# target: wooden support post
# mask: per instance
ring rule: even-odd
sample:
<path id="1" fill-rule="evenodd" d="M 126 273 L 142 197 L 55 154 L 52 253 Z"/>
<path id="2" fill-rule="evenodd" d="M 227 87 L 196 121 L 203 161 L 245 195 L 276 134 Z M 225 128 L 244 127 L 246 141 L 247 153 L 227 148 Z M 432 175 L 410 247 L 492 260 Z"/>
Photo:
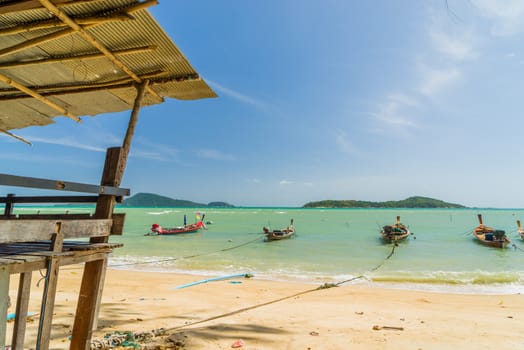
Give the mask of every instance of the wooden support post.
<path id="1" fill-rule="evenodd" d="M 92 261 L 85 264 L 84 270 L 72 335 L 70 350 L 89 350 L 93 331 L 97 328 L 98 316 L 107 266 L 107 255 L 104 259 Z M 111 148 L 107 150 L 101 185 L 119 187 L 122 179 L 126 164 L 131 142 L 138 117 L 138 113 L 149 82 L 150 81 L 146 80 L 138 86 L 137 94 L 124 141 L 121 148 Z M 116 201 L 114 196 L 101 194 L 97 202 L 94 218 L 99 219 L 111 219 L 113 214 L 114 206 Z M 103 243 L 108 242 L 108 236 L 103 237 L 91 237 L 90 243 Z"/>
<path id="2" fill-rule="evenodd" d="M 6 266 L 1 266 L 0 269 L 0 350 L 5 348 L 6 335 L 7 321 L 7 314 L 9 294 L 9 284 L 10 276 L 9 271 Z"/>
<path id="3" fill-rule="evenodd" d="M 48 259 L 47 271 L 41 307 L 36 349 L 37 350 L 48 350 L 50 341 L 51 329 L 55 298 L 58 279 L 59 265 L 59 256 L 54 255 Z M 55 234 L 53 236 L 51 250 L 54 252 L 61 252 L 63 243 L 63 234 L 61 234 L 61 224 L 59 221 L 56 226 Z"/>
<path id="4" fill-rule="evenodd" d="M 103 280 L 105 276 L 106 263 L 107 259 L 103 259 L 85 263 L 85 266 L 74 323 L 72 337 L 70 346 L 70 350 L 89 350 L 93 331 L 98 311 L 98 307 L 100 296 L 103 285 Z"/>
<path id="5" fill-rule="evenodd" d="M 97 328 L 97 322 L 107 265 L 107 256 L 102 259 L 93 261 L 85 264 L 72 333 L 72 337 L 70 347 L 71 350 L 89 350 L 93 331 Z M 116 147 L 107 150 L 101 185 L 106 186 L 119 186 L 125 166 L 123 163 L 122 148 Z M 115 197 L 108 195 L 100 195 L 97 202 L 94 218 L 111 219 L 115 203 Z M 103 243 L 108 241 L 108 236 L 104 237 L 91 237 L 90 243 Z"/>
<path id="6" fill-rule="evenodd" d="M 4 215 L 9 216 L 7 215 L 12 215 L 13 211 L 13 202 L 12 202 L 8 199 L 13 199 L 11 198 L 15 197 L 15 194 L 8 194 L 6 200 L 7 198 L 5 206 Z"/>
<path id="7" fill-rule="evenodd" d="M 24 343 L 27 319 L 26 316 L 28 312 L 28 307 L 30 296 L 31 280 L 32 276 L 32 272 L 26 272 L 21 274 L 20 275 L 19 286 L 18 291 L 16 309 L 16 316 L 13 330 L 13 334 L 11 346 L 11 350 L 24 350 Z"/>
<path id="8" fill-rule="evenodd" d="M 141 107 L 142 101 L 145 95 L 146 90 L 149 84 L 149 80 L 146 80 L 140 84 L 137 89 L 137 96 L 136 96 L 128 125 L 122 147 L 124 152 L 124 159 L 125 157 L 124 166 L 125 166 L 130 149 L 132 139 L 138 118 L 138 114 Z"/>

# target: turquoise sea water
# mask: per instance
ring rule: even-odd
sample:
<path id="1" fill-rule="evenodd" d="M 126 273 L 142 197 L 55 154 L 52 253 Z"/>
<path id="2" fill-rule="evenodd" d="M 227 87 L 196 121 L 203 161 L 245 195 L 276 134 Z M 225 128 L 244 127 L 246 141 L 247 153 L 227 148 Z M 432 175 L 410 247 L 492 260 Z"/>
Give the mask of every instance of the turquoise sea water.
<path id="1" fill-rule="evenodd" d="M 232 274 L 251 273 L 257 277 L 281 280 L 297 280 L 314 283 L 335 283 L 363 275 L 350 283 L 365 283 L 417 289 L 483 293 L 524 293 L 524 241 L 518 236 L 516 220 L 524 221 L 524 209 L 334 209 L 270 208 L 228 208 L 220 209 L 200 208 L 117 208 L 116 212 L 126 212 L 124 236 L 112 236 L 110 241 L 123 243 L 124 247 L 115 250 L 108 264 L 114 268 L 181 272 L 213 277 Z M 166 227 L 182 225 L 185 213 L 189 224 L 197 211 L 205 214 L 205 221 L 212 221 L 205 230 L 191 234 L 168 236 L 145 236 L 154 222 Z M 471 230 L 478 225 L 477 214 L 481 213 L 485 225 L 506 231 L 513 243 L 509 248 L 503 249 L 485 247 L 474 240 Z M 395 247 L 382 241 L 379 234 L 381 226 L 394 223 L 398 214 L 414 234 Z M 296 236 L 288 240 L 265 242 L 262 227 L 282 228 L 288 225 L 291 218 L 295 220 Z M 67 208 L 70 213 L 93 210 L 84 208 Z M 65 209 L 53 208 L 39 208 L 43 212 Z M 22 208 L 18 211 L 31 211 L 35 208 Z"/>

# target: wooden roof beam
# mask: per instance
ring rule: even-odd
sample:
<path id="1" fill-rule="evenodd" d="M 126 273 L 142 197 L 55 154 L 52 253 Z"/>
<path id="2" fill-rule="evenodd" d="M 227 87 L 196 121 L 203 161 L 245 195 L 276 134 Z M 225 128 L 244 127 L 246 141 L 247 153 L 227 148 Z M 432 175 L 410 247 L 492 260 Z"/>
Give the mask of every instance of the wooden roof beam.
<path id="1" fill-rule="evenodd" d="M 105 14 L 102 16 L 95 14 L 89 17 L 73 18 L 78 24 L 83 26 L 100 25 L 108 22 L 129 20 L 133 18 L 130 14 L 139 10 L 145 9 L 158 4 L 158 0 L 147 0 L 147 1 L 134 4 L 124 8 L 115 10 L 115 13 L 109 14 Z M 55 20 L 33 23 L 28 23 L 23 25 L 0 30 L 0 35 L 9 35 L 27 32 L 32 30 L 56 28 L 67 26 L 63 21 Z M 1 15 L 2 8 L 0 4 L 0 13 Z M 76 1 L 75 4 L 76 4 L 83 1 Z M 41 7 L 40 2 L 37 7 Z M 91 1 L 93 0 L 86 0 Z"/>
<path id="2" fill-rule="evenodd" d="M 74 115 L 64 108 L 43 96 L 30 89 L 23 85 L 0 73 L 0 81 L 4 82 L 13 87 L 29 95 L 52 108 L 64 115 L 78 122 L 82 122 L 80 118 Z"/>
<path id="3" fill-rule="evenodd" d="M 0 65 L 0 69 L 16 68 L 25 66 L 45 64 L 61 62 L 77 60 L 94 59 L 98 58 L 105 57 L 105 55 L 99 52 L 94 53 L 90 53 L 78 54 L 66 56 L 53 57 L 41 59 L 25 61 L 20 61 L 1 63 Z M 125 55 L 129 54 L 142 53 L 152 51 L 156 49 L 155 45 L 146 46 L 133 48 L 113 51 L 113 54 L 118 55 Z"/>
<path id="4" fill-rule="evenodd" d="M 0 132 L 5 134 L 13 138 L 23 142 L 29 145 L 31 145 L 33 144 L 29 141 L 20 136 L 14 134 L 6 130 L 0 129 Z"/>
<path id="5" fill-rule="evenodd" d="M 115 65 L 135 80 L 136 82 L 141 84 L 143 81 L 128 67 L 122 62 L 107 48 L 83 28 L 52 3 L 50 0 L 39 0 L 41 4 L 53 14 L 77 32 L 88 42 L 101 52 Z M 165 100 L 149 87 L 145 90 L 160 101 L 164 101 Z"/>
<path id="6" fill-rule="evenodd" d="M 68 26 L 61 21 L 55 20 L 42 22 L 30 23 L 7 28 L 0 30 L 0 36 L 11 35 L 28 32 L 30 31 L 44 29 L 50 29 L 64 27 Z M 82 18 L 78 18 L 74 19 L 81 25 L 101 24 L 109 22 L 129 20 L 133 18 L 128 14 L 116 13 L 118 14 L 109 15 L 105 17 L 96 16 L 92 17 Z"/>
<path id="7" fill-rule="evenodd" d="M 50 41 L 64 37 L 71 34 L 76 30 L 70 27 L 49 34 L 34 38 L 13 46 L 4 48 L 0 50 L 0 57 L 8 55 L 34 47 L 39 45 L 45 42 Z M 133 5 L 125 9 L 126 12 L 129 13 L 143 9 L 153 5 L 158 4 L 158 0 L 149 0 L 144 2 Z M 93 24 L 89 24 L 83 27 L 85 28 L 90 28 L 103 23 L 95 23 Z M 88 1 L 93 1 L 91 0 L 85 0 Z"/>
<path id="8" fill-rule="evenodd" d="M 0 14 L 4 14 L 29 10 L 41 7 L 41 4 L 36 0 L 24 0 L 20 1 L 12 1 L 5 4 L 0 4 Z M 75 0 L 54 0 L 54 4 L 61 5 L 75 2 Z M 89 1 L 94 1 L 92 0 L 86 0 Z"/>
<path id="9" fill-rule="evenodd" d="M 66 94 L 83 93 L 92 91 L 109 90 L 125 88 L 128 88 L 136 85 L 136 82 L 130 78 L 126 79 L 123 79 L 101 83 L 72 85 L 66 86 L 51 86 L 34 88 L 34 90 L 43 96 L 57 96 Z M 141 75 L 141 79 L 145 80 L 146 79 L 150 80 L 149 86 L 153 86 L 159 84 L 163 84 L 199 80 L 201 79 L 198 74 L 179 76 L 162 77 L 166 72 L 160 71 L 145 75 Z M 0 96 L 0 101 L 17 100 L 28 98 L 30 96 L 19 94 L 15 94 L 7 95 L 5 89 Z"/>
<path id="10" fill-rule="evenodd" d="M 71 28 L 67 28 L 49 34 L 34 38 L 12 46 L 0 50 L 0 57 L 5 56 L 37 46 L 45 42 L 53 40 L 67 36 L 75 31 Z"/>

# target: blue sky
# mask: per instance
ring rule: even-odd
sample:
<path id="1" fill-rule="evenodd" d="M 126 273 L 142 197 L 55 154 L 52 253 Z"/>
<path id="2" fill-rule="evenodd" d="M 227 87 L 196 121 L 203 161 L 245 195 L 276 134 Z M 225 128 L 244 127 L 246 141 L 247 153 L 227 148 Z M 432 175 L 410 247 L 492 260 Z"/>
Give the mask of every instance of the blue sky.
<path id="1" fill-rule="evenodd" d="M 150 192 L 198 202 L 225 201 L 238 206 L 301 206 L 307 202 L 326 199 L 398 200 L 417 195 L 478 207 L 524 208 L 522 132 L 524 128 L 524 2 L 519 0 L 432 0 L 364 1 L 318 0 L 216 1 L 212 0 L 164 1 L 149 10 L 219 97 L 215 99 L 191 101 L 168 100 L 161 105 L 142 108 L 122 185 L 133 193 Z M 33 143 L 32 147 L 5 136 L 0 136 L 2 173 L 98 184 L 107 148 L 122 144 L 130 112 L 84 117 L 80 125 L 66 118 L 56 118 L 56 124 L 14 131 Z M 13 191 L 0 186 L 0 195 Z"/>

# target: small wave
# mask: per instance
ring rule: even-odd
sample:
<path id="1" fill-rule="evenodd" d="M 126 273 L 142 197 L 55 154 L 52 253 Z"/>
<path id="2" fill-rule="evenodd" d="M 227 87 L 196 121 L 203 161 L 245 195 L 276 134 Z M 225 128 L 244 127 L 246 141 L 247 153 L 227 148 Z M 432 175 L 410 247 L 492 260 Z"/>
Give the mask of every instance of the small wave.
<path id="1" fill-rule="evenodd" d="M 147 214 L 152 215 L 163 215 L 175 212 L 176 212 L 178 211 L 167 210 L 163 210 L 165 211 L 157 212 L 147 212 Z"/>

